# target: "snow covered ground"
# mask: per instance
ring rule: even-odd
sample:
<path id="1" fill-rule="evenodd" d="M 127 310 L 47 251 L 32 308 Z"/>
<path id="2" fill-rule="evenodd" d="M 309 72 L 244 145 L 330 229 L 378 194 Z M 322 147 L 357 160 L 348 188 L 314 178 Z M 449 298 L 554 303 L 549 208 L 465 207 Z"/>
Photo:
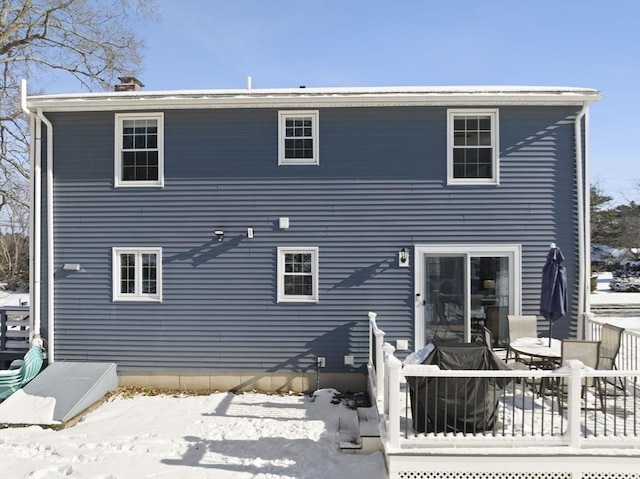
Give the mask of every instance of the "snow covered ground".
<path id="1" fill-rule="evenodd" d="M 339 451 L 337 435 L 339 411 L 344 405 L 331 403 L 335 390 L 319 390 L 315 396 L 246 394 L 217 393 L 205 396 L 115 396 L 87 415 L 75 426 L 59 431 L 37 427 L 0 429 L 0 478 L 5 479 L 44 479 L 67 478 L 98 479 L 132 479 L 159 478 L 200 479 L 204 478 L 309 479 L 339 478 L 358 479 L 382 479 L 386 477 L 383 453 L 364 455 L 345 454 Z"/>

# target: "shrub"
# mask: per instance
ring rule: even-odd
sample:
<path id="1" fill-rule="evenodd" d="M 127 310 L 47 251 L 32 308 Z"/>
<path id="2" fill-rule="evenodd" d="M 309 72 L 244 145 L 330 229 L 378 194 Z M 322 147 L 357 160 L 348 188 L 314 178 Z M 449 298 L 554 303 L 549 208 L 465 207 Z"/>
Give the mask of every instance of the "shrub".
<path id="1" fill-rule="evenodd" d="M 640 262 L 628 263 L 624 268 L 613 271 L 613 278 L 609 285 L 610 289 L 617 292 L 640 292 Z"/>

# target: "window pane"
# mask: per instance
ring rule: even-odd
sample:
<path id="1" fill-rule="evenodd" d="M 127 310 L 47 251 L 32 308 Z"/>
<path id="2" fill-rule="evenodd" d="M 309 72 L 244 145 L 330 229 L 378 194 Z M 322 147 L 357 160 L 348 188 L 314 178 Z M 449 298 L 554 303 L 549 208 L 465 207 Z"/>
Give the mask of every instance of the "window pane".
<path id="1" fill-rule="evenodd" d="M 142 254 L 142 294 L 156 294 L 157 289 L 156 287 L 157 283 L 156 279 L 157 271 L 157 258 L 155 254 Z"/>
<path id="2" fill-rule="evenodd" d="M 159 167 L 159 121 L 155 119 L 122 119 L 122 132 L 121 170 L 119 180 L 123 182 L 134 182 L 139 181 L 157 182 L 160 178 L 161 173 Z"/>
<path id="3" fill-rule="evenodd" d="M 491 115 L 461 115 L 453 117 L 453 146 L 453 178 L 491 178 L 493 174 L 493 168 L 492 164 L 493 158 L 493 142 Z"/>
<path id="4" fill-rule="evenodd" d="M 489 131 L 491 130 L 491 118 L 488 116 L 484 116 L 479 118 L 479 128 L 480 130 Z"/>
<path id="5" fill-rule="evenodd" d="M 125 181 L 154 181 L 158 180 L 158 175 L 159 171 L 158 164 L 158 151 L 131 151 L 122 153 L 122 179 Z"/>
<path id="6" fill-rule="evenodd" d="M 313 291 L 312 287 L 313 281 L 313 277 L 310 275 L 292 275 L 284 277 L 284 295 L 305 296 L 311 296 Z"/>
<path id="7" fill-rule="evenodd" d="M 135 294 L 135 255 L 131 254 L 120 254 L 120 293 L 125 294 Z"/>
<path id="8" fill-rule="evenodd" d="M 133 147 L 134 137 L 131 135 L 124 135 L 123 138 L 123 149 L 132 149 Z"/>
<path id="9" fill-rule="evenodd" d="M 129 134 L 129 135 L 133 134 L 134 128 L 134 120 L 124 120 L 123 123 L 123 133 L 125 134 Z"/>
<path id="10" fill-rule="evenodd" d="M 312 261 L 313 255 L 310 253 L 284 253 L 284 295 L 293 296 L 313 296 L 313 270 Z"/>

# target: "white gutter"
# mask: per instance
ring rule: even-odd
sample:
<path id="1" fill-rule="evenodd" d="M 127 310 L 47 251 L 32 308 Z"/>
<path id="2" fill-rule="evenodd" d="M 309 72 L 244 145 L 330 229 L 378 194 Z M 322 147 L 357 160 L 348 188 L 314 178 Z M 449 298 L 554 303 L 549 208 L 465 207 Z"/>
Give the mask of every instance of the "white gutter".
<path id="1" fill-rule="evenodd" d="M 48 352 L 48 359 L 49 363 L 55 362 L 54 343 L 54 247 L 53 224 L 53 127 L 50 121 L 43 115 L 42 110 L 38 107 L 37 114 L 39 120 L 45 123 L 47 130 L 47 157 L 46 182 L 47 204 L 46 216 L 47 228 L 47 298 Z"/>
<path id="2" fill-rule="evenodd" d="M 591 223 L 585 216 L 589 203 L 588 197 L 589 193 L 588 184 L 586 161 L 587 156 L 585 151 L 584 160 L 582 152 L 583 144 L 581 124 L 583 119 L 586 115 L 588 110 L 588 102 L 585 102 L 583 105 L 574 122 L 576 150 L 576 171 L 577 193 L 578 225 L 578 289 L 578 325 L 577 338 L 583 338 L 584 330 L 585 313 L 587 312 L 587 298 L 586 287 L 590 287 L 590 274 L 587 274 L 586 263 L 588 240 L 588 233 L 585 227 Z M 586 164 L 583 170 L 583 160 Z"/>
<path id="3" fill-rule="evenodd" d="M 30 340 L 32 344 L 37 341 L 42 346 L 40 315 L 41 257 L 40 224 L 41 202 L 40 198 L 41 164 L 41 122 L 36 120 L 36 115 L 27 108 L 27 82 L 24 78 L 21 82 L 21 109 L 30 117 L 30 142 L 29 161 L 31 174 L 30 183 L 30 210 L 31 214 L 29 243 L 32 260 L 29 265 L 30 289 L 29 313 L 31 320 Z"/>
<path id="4" fill-rule="evenodd" d="M 555 87 L 395 87 L 391 88 L 323 88 L 232 90 L 209 90 L 150 92 L 143 91 L 45 95 L 31 97 L 29 101 L 32 108 L 42 108 L 44 112 L 142 110 L 241 108 L 279 108 L 296 107 L 300 108 L 422 106 L 471 106 L 538 105 L 582 105 L 587 102 L 598 101 L 601 97 L 599 92 L 591 89 Z"/>

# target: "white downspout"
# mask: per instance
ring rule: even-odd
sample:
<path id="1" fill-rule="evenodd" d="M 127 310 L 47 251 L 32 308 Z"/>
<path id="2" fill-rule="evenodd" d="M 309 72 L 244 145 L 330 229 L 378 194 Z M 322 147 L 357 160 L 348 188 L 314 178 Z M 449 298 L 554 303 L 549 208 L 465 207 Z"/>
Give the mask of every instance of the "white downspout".
<path id="1" fill-rule="evenodd" d="M 585 232 L 585 253 L 587 260 L 588 270 L 586 274 L 585 297 L 585 312 L 587 317 L 590 313 L 591 272 L 591 225 L 590 218 L 591 208 L 589 159 L 590 161 L 589 146 L 589 127 L 590 118 L 589 109 L 585 113 L 585 156 L 584 161 L 585 169 L 584 173 L 585 181 L 584 202 L 585 200 L 585 224 L 584 228 Z"/>
<path id="2" fill-rule="evenodd" d="M 49 364 L 55 361 L 54 343 L 55 338 L 54 323 L 54 237 L 53 214 L 53 127 L 50 121 L 45 117 L 40 108 L 38 108 L 37 113 L 39 119 L 44 122 L 47 128 L 47 157 L 46 180 L 47 207 L 46 210 L 47 234 L 47 314 L 48 336 L 48 346 L 47 350 Z"/>
<path id="3" fill-rule="evenodd" d="M 38 341 L 42 346 L 41 333 L 41 312 L 40 303 L 41 297 L 40 293 L 41 281 L 41 240 L 40 236 L 41 198 L 41 123 L 33 112 L 28 109 L 27 102 L 27 79 L 21 79 L 21 109 L 30 117 L 30 144 L 29 159 L 31 175 L 30 182 L 30 210 L 31 214 L 29 243 L 32 261 L 29 266 L 30 276 L 30 312 L 32 330 L 30 334 L 31 343 Z"/>
<path id="4" fill-rule="evenodd" d="M 577 194 L 578 220 L 578 236 L 579 241 L 578 254 L 578 285 L 579 289 L 578 304 L 578 324 L 577 338 L 583 338 L 584 332 L 584 328 L 585 314 L 587 310 L 586 288 L 590 283 L 585 264 L 588 253 L 587 249 L 588 245 L 588 233 L 586 230 L 586 225 L 591 224 L 585 215 L 588 210 L 588 196 L 589 192 L 586 186 L 588 182 L 586 162 L 583 170 L 582 139 L 582 134 L 581 123 L 587 112 L 588 108 L 588 101 L 583 104 L 574 122 L 576 150 L 576 172 Z M 586 149 L 584 158 L 586 160 Z"/>

